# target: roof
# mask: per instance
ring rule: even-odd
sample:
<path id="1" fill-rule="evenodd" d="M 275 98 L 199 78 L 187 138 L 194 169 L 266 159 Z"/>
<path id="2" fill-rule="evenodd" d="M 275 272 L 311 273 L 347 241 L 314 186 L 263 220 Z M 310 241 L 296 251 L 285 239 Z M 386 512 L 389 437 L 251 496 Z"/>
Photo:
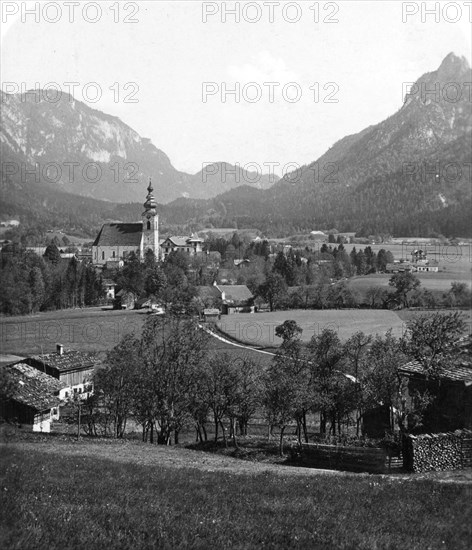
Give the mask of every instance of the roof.
<path id="1" fill-rule="evenodd" d="M 221 298 L 220 297 L 220 293 L 216 287 L 217 286 L 198 286 L 196 287 L 197 291 L 197 295 L 203 300 L 212 298 L 213 299 Z"/>
<path id="2" fill-rule="evenodd" d="M 2 368 L 6 369 L 14 384 L 12 399 L 18 402 L 40 411 L 51 408 L 59 404 L 59 397 L 54 395 L 61 389 L 62 385 L 57 379 L 23 363 L 17 363 L 19 364 L 9 365 Z"/>
<path id="3" fill-rule="evenodd" d="M 139 248 L 141 243 L 142 235 L 142 222 L 137 222 L 135 223 L 108 223 L 103 225 L 98 235 L 93 244 L 93 246 L 132 246 Z"/>
<path id="4" fill-rule="evenodd" d="M 438 374 L 441 379 L 457 382 L 472 383 L 472 364 L 463 363 L 452 366 L 442 367 Z M 408 374 L 426 375 L 423 367 L 418 361 L 412 361 L 399 368 L 399 371 Z"/>
<path id="5" fill-rule="evenodd" d="M 26 361 L 32 360 L 30 361 L 37 363 L 56 369 L 60 372 L 64 372 L 76 370 L 81 370 L 94 367 L 99 361 L 94 353 L 74 350 L 65 350 L 61 356 L 58 352 L 41 355 L 36 355 L 29 357 Z"/>
<path id="6" fill-rule="evenodd" d="M 215 287 L 221 292 L 224 292 L 225 296 L 225 302 L 230 303 L 228 302 L 239 303 L 246 302 L 255 298 L 249 289 L 246 285 L 219 285 Z"/>
<path id="7" fill-rule="evenodd" d="M 181 247 L 188 246 L 188 245 L 190 241 L 190 237 L 186 236 L 171 236 L 166 239 L 162 244 L 164 244 L 168 241 L 169 241 L 175 246 L 183 246 Z"/>

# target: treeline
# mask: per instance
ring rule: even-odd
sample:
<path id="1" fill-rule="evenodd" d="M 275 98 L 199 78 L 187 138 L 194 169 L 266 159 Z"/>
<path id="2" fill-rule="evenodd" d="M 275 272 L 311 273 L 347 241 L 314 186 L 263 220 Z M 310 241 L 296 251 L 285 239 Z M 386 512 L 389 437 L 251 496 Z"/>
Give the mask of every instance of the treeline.
<path id="1" fill-rule="evenodd" d="M 18 245 L 9 245 L 3 248 L 0 255 L 0 275 L 2 283 L 0 287 L 0 313 L 10 315 L 21 315 L 50 310 L 98 305 L 105 295 L 101 278 L 91 264 L 81 262 L 74 258 L 67 260 L 63 260 L 56 245 L 52 243 L 47 247 L 43 257 L 26 250 Z"/>
<path id="2" fill-rule="evenodd" d="M 299 440 L 308 441 L 308 419 L 318 417 L 321 436 L 334 436 L 354 431 L 360 435 L 364 413 L 383 407 L 390 411 L 386 434 L 390 437 L 397 428 L 402 432 L 421 430 L 428 413 L 435 404 L 435 395 L 429 390 L 410 395 L 405 382 L 398 374 L 398 367 L 408 359 L 418 360 L 429 377 L 434 379 L 443 364 L 451 364 L 459 360 L 454 343 L 464 330 L 464 323 L 458 313 L 421 316 L 409 323 L 405 334 L 400 340 L 391 335 L 371 337 L 359 331 L 343 344 L 332 329 L 325 329 L 306 345 L 300 340 L 302 329 L 293 321 L 286 321 L 275 329 L 283 342 L 270 365 L 265 367 L 250 358 L 208 351 L 208 336 L 193 320 L 180 317 L 147 320 L 141 336 L 128 335 L 108 354 L 104 363 L 93 375 L 94 394 L 85 401 L 75 398 L 74 405 L 79 408 L 83 430 L 92 435 L 125 436 L 127 424 L 131 418 L 141 426 L 143 441 L 171 444 L 172 437 L 177 444 L 183 428 L 194 427 L 198 441 L 208 440 L 208 426 L 212 424 L 215 440 L 231 438 L 237 446 L 237 435 L 247 435 L 249 423 L 256 418 L 264 418 L 270 429 L 279 428 L 281 453 L 287 428 L 295 427 Z"/>

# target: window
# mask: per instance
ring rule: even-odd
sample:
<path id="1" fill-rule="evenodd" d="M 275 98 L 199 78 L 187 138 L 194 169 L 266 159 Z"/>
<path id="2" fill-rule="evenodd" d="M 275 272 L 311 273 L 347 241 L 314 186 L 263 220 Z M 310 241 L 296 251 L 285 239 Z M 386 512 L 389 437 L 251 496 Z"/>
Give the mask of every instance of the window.
<path id="1" fill-rule="evenodd" d="M 151 230 L 151 222 L 149 221 L 147 221 L 147 230 Z"/>
<path id="2" fill-rule="evenodd" d="M 106 252 L 102 251 L 102 260 L 106 259 L 105 258 L 105 253 Z"/>
<path id="3" fill-rule="evenodd" d="M 115 258 L 115 251 L 113 251 L 112 256 L 113 254 L 113 258 Z"/>

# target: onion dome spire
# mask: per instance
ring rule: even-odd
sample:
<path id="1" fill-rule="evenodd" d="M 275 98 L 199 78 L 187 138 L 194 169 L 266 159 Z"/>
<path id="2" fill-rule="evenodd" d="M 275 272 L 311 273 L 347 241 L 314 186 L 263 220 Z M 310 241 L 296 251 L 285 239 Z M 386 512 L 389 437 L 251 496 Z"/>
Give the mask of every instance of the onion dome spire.
<path id="1" fill-rule="evenodd" d="M 153 195 L 153 190 L 151 178 L 149 178 L 149 184 L 147 188 L 148 193 L 144 205 L 143 205 L 146 211 L 154 211 L 154 214 L 157 206 L 157 204 L 155 199 Z"/>

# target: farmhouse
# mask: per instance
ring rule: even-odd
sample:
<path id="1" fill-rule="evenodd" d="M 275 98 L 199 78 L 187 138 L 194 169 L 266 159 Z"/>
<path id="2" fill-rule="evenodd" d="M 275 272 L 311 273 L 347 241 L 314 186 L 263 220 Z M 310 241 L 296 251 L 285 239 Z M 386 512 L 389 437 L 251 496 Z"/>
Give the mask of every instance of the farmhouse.
<path id="1" fill-rule="evenodd" d="M 91 378 L 95 368 L 100 362 L 93 353 L 71 350 L 65 351 L 63 345 L 58 343 L 56 352 L 47 354 L 31 356 L 22 361 L 32 367 L 47 374 L 56 379 L 61 383 L 61 388 L 59 396 L 62 400 L 76 393 L 87 396 L 93 391 Z"/>
<path id="2" fill-rule="evenodd" d="M 247 313 L 254 313 L 254 297 L 246 285 L 214 285 L 220 294 L 222 305 L 222 314 L 230 314 L 246 312 Z"/>
<path id="3" fill-rule="evenodd" d="M 2 418 L 8 421 L 13 421 L 30 426 L 33 432 L 50 432 L 52 419 L 58 417 L 59 393 L 62 386 L 61 382 L 55 378 L 33 367 L 23 363 L 3 366 L 12 385 L 11 392 L 5 401 L 0 402 Z"/>

